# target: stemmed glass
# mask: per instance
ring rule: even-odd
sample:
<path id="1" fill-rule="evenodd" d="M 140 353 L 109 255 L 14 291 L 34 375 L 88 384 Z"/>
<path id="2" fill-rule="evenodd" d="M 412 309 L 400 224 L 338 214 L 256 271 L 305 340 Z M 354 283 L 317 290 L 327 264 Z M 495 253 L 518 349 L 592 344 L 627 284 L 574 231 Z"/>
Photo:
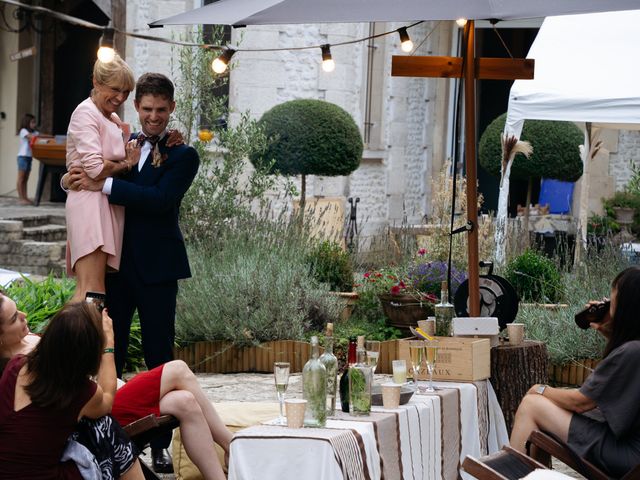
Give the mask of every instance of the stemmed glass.
<path id="1" fill-rule="evenodd" d="M 437 391 L 433 384 L 433 374 L 436 364 L 439 345 L 438 346 L 438 341 L 434 339 L 426 342 L 425 350 L 426 352 L 426 365 L 427 371 L 429 375 L 429 382 L 426 391 L 431 393 Z"/>
<path id="2" fill-rule="evenodd" d="M 380 347 L 381 341 L 374 341 L 370 340 L 365 342 L 365 347 L 367 358 L 367 364 L 371 367 L 374 374 L 376 369 L 380 353 Z"/>
<path id="3" fill-rule="evenodd" d="M 276 423 L 278 425 L 286 425 L 286 420 L 284 416 L 284 399 L 286 390 L 287 390 L 290 372 L 290 362 L 274 362 L 274 373 L 277 396 L 278 396 L 280 411 L 280 415 Z"/>
<path id="4" fill-rule="evenodd" d="M 410 356 L 412 365 L 413 373 L 414 385 L 418 391 L 418 377 L 420 373 L 425 354 L 425 342 L 422 340 L 412 340 L 409 344 Z"/>

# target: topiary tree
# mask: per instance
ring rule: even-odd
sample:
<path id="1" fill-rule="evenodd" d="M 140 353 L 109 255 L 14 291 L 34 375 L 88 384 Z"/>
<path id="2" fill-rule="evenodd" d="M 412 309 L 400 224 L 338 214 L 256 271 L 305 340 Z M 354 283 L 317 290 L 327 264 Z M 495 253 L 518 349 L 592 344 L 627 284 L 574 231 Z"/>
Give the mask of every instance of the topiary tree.
<path id="1" fill-rule="evenodd" d="M 516 157 L 513 163 L 511 174 L 512 178 L 527 180 L 534 178 L 548 178 L 572 182 L 578 180 L 583 172 L 583 167 L 579 147 L 584 141 L 583 132 L 572 122 L 536 120 L 525 120 L 520 140 L 529 141 L 533 148 L 533 152 L 528 158 L 522 155 Z M 506 112 L 491 122 L 482 135 L 479 144 L 479 162 L 489 173 L 501 177 L 502 161 L 501 136 L 505 128 Z"/>
<path id="2" fill-rule="evenodd" d="M 532 250 L 526 250 L 525 252 L 511 261 L 507 266 L 505 272 L 505 278 L 513 285 L 521 299 L 528 302 L 549 303 L 555 303 L 559 301 L 564 297 L 565 289 L 560 272 L 552 260 L 539 253 Z"/>
<path id="3" fill-rule="evenodd" d="M 306 175 L 321 175 L 330 176 L 347 175 L 358 168 L 362 156 L 363 144 L 359 130 L 351 115 L 336 105 L 321 100 L 305 99 L 297 99 L 280 104 L 267 111 L 258 122 L 269 139 L 268 145 L 265 149 L 251 155 L 250 159 L 258 169 L 269 165 L 271 173 L 289 175 L 302 175 L 300 211 L 304 213 L 306 190 Z"/>

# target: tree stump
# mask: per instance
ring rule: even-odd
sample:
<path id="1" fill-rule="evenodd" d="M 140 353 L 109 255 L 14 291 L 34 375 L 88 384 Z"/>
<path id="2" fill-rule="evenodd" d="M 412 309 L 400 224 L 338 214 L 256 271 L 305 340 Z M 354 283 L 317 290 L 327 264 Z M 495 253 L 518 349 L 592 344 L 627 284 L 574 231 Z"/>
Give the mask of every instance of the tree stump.
<path id="1" fill-rule="evenodd" d="M 546 345 L 542 342 L 527 340 L 521 345 L 513 346 L 506 343 L 491 349 L 491 382 L 504 415 L 508 432 L 511 432 L 516 410 L 521 400 L 532 385 L 537 383 L 546 384 L 548 380 L 549 361 L 547 355 Z"/>

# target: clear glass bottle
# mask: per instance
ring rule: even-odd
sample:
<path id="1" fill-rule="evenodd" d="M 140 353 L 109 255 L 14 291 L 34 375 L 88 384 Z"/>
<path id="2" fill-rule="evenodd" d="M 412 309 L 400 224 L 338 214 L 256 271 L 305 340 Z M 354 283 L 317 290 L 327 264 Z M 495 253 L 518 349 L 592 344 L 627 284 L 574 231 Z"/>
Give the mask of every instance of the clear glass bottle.
<path id="1" fill-rule="evenodd" d="M 325 350 L 318 360 L 325 366 L 326 370 L 327 385 L 326 390 L 326 398 L 327 416 L 335 416 L 337 383 L 337 374 L 338 362 L 336 357 L 333 352 L 333 324 L 328 322 L 325 340 Z"/>
<path id="2" fill-rule="evenodd" d="M 356 364 L 349 369 L 349 413 L 356 416 L 365 415 L 369 415 L 371 411 L 371 393 L 373 381 L 373 369 L 367 364 L 366 357 L 366 352 L 364 342 L 364 336 L 358 336 L 356 355 Z"/>
<path id="3" fill-rule="evenodd" d="M 441 284 L 441 302 L 435 305 L 436 336 L 452 336 L 452 322 L 454 315 L 454 306 L 449 301 L 449 295 L 447 283 L 448 282 L 444 281 Z"/>
<path id="4" fill-rule="evenodd" d="M 312 353 L 311 357 L 306 363 L 303 368 L 302 376 L 303 386 L 303 398 L 308 401 L 305 412 L 304 423 L 307 426 L 323 427 L 326 422 L 326 397 L 327 375 L 326 369 L 319 359 L 319 349 L 317 336 L 311 337 L 311 345 Z"/>
<path id="5" fill-rule="evenodd" d="M 356 364 L 356 337 L 350 337 L 349 342 L 347 356 L 347 364 L 344 369 L 341 377 L 339 386 L 340 394 L 341 408 L 344 413 L 349 413 L 349 368 Z"/>

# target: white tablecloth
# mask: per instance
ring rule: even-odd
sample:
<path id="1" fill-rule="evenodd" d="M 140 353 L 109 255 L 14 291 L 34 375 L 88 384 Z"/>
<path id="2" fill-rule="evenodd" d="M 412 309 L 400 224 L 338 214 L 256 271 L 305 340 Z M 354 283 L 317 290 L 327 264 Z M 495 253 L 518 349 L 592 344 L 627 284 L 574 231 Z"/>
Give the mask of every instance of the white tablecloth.
<path id="1" fill-rule="evenodd" d="M 382 471 L 386 471 L 385 480 L 393 480 L 391 476 L 410 480 L 455 479 L 460 475 L 464 478 L 471 478 L 459 469 L 466 455 L 477 457 L 499 450 L 508 440 L 504 419 L 490 384 L 487 380 L 477 386 L 471 383 L 435 382 L 445 396 L 414 394 L 410 402 L 394 410 L 386 410 L 374 406 L 374 412 L 391 412 L 397 415 L 397 441 L 402 465 L 392 469 L 383 466 L 385 461 L 378 450 L 381 443 L 374 424 L 365 417 L 350 419 L 328 419 L 327 428 L 353 430 L 362 441 L 360 449 L 367 467 L 366 479 L 380 480 Z M 229 480 L 251 480 L 260 478 L 284 480 L 346 480 L 331 443 L 322 438 L 314 438 L 314 433 L 321 429 L 306 428 L 292 432 L 285 427 L 255 426 L 237 433 L 231 445 Z M 447 416 L 443 415 L 443 401 L 447 404 L 446 410 Z"/>

